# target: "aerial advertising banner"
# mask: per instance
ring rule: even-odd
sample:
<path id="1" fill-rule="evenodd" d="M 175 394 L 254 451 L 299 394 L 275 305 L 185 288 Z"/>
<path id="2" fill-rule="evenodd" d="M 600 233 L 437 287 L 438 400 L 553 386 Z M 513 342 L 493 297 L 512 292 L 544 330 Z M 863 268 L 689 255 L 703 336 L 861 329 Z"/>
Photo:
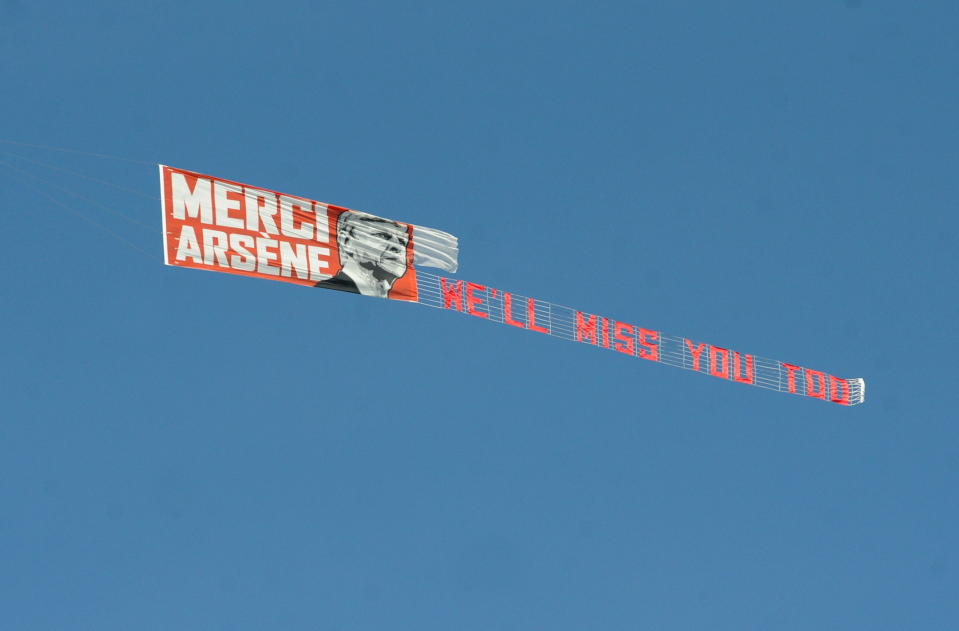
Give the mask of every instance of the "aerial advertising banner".
<path id="1" fill-rule="evenodd" d="M 456 238 L 439 230 L 403 223 L 342 207 L 166 166 L 160 164 L 160 173 L 165 263 L 169 265 L 218 271 L 413 302 L 417 301 L 416 265 L 434 267 L 452 272 L 456 272 L 458 251 Z"/>
<path id="2" fill-rule="evenodd" d="M 628 356 L 678 367 L 734 382 L 846 405 L 863 403 L 866 385 L 862 379 L 842 378 L 816 370 L 646 328 L 642 326 L 478 284 L 420 271 L 425 266 L 455 273 L 458 263 L 458 242 L 454 236 L 440 230 L 399 222 L 338 206 L 171 167 L 160 165 L 165 262 L 169 265 L 238 274 L 417 303 L 621 353 Z"/>
<path id="3" fill-rule="evenodd" d="M 632 357 L 686 369 L 737 383 L 810 397 L 843 405 L 854 405 L 864 402 L 865 386 L 863 379 L 844 379 L 824 372 L 750 354 L 700 341 L 669 334 L 612 318 L 590 313 L 475 283 L 421 272 L 418 277 L 418 302 L 427 306 L 458 312 L 478 318 L 538 333 L 617 352 Z"/>

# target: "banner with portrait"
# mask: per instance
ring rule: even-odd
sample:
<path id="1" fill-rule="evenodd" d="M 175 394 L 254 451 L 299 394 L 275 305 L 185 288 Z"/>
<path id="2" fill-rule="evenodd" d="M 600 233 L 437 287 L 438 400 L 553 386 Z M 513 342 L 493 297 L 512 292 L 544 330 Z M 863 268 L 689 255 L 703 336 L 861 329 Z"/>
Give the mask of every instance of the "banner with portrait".
<path id="1" fill-rule="evenodd" d="M 456 238 L 440 230 L 412 225 L 330 204 L 160 164 L 161 195 L 165 262 L 169 265 L 238 274 L 398 300 L 417 302 L 416 264 L 456 272 L 458 252 Z"/>
<path id="2" fill-rule="evenodd" d="M 733 382 L 853 406 L 865 400 L 865 380 L 840 376 L 676 335 L 476 283 L 417 271 L 416 267 L 432 267 L 451 272 L 457 271 L 458 245 L 456 237 L 439 230 L 403 223 L 334 205 L 161 165 L 160 169 L 165 263 L 174 266 L 211 270 L 411 302 L 465 314 L 482 319 L 712 376 Z"/>

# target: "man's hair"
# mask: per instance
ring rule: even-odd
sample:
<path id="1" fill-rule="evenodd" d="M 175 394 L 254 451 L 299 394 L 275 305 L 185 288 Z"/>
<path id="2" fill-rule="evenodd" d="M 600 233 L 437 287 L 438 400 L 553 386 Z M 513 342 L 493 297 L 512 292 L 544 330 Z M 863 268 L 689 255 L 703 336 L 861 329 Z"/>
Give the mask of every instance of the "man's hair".
<path id="1" fill-rule="evenodd" d="M 354 232 L 357 227 L 361 227 L 363 223 L 381 223 L 403 228 L 402 224 L 386 219 L 357 211 L 345 211 L 341 212 L 337 220 L 337 243 L 340 250 L 341 260 L 345 253 L 352 258 L 354 254 L 350 241 L 354 240 Z"/>

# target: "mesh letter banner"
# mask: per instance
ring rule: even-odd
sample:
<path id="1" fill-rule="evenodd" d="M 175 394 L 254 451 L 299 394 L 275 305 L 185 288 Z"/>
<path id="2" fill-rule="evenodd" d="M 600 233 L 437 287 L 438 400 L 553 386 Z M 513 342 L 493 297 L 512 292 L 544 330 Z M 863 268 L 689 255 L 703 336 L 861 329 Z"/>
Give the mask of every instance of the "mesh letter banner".
<path id="1" fill-rule="evenodd" d="M 625 322 L 471 282 L 451 279 L 433 274 L 421 273 L 418 277 L 418 302 L 426 306 L 455 311 L 490 321 L 597 347 L 743 384 L 800 395 L 844 405 L 855 405 L 864 402 L 865 382 L 859 378 L 841 378 L 824 372 L 750 354 L 683 337 L 671 335 Z"/>
<path id="2" fill-rule="evenodd" d="M 167 265 L 224 272 L 410 302 L 443 309 L 704 374 L 726 380 L 850 406 L 864 402 L 865 380 L 841 378 L 827 373 L 659 331 L 467 281 L 453 279 L 417 270 L 425 266 L 456 273 L 459 244 L 454 236 L 439 230 L 403 223 L 338 206 L 171 167 L 160 165 L 164 258 Z"/>

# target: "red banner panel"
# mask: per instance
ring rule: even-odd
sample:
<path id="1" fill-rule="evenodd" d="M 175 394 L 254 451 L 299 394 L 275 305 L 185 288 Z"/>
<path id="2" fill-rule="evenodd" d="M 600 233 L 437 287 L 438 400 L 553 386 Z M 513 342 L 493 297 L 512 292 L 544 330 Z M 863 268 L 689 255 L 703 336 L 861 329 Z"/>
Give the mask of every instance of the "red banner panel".
<path id="1" fill-rule="evenodd" d="M 413 226 L 333 205 L 180 169 L 160 165 L 165 263 L 169 265 L 223 272 L 407 301 L 417 301 L 416 272 L 413 267 Z"/>

